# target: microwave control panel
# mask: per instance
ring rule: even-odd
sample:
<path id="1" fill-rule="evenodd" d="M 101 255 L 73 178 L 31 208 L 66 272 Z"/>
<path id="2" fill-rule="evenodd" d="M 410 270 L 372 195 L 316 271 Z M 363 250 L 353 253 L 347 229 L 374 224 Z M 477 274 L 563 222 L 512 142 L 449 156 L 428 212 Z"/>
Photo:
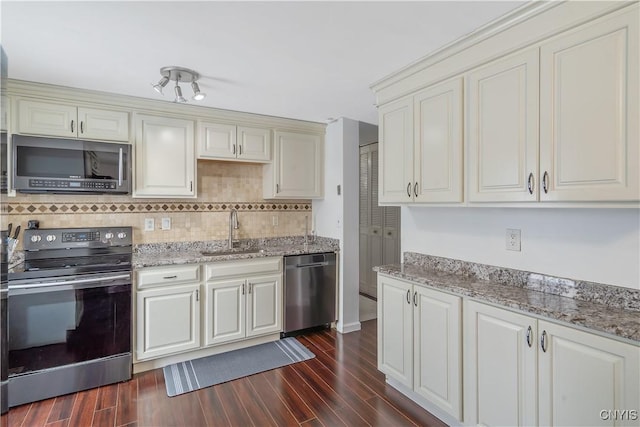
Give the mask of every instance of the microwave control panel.
<path id="1" fill-rule="evenodd" d="M 71 189 L 75 188 L 82 189 L 98 190 L 107 189 L 116 189 L 116 182 L 104 180 L 94 181 L 76 181 L 66 180 L 44 179 L 29 179 L 29 186 L 32 188 L 50 188 Z"/>

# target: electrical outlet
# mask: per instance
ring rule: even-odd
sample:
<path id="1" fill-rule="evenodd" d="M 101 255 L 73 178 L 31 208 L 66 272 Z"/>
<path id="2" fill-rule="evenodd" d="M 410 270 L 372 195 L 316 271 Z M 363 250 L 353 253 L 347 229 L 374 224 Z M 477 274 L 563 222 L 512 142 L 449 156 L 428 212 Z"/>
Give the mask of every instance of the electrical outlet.
<path id="1" fill-rule="evenodd" d="M 521 251 L 521 229 L 506 229 L 506 249 L 514 251 Z"/>
<path id="2" fill-rule="evenodd" d="M 171 219 L 167 217 L 163 218 L 161 224 L 162 230 L 170 230 L 171 228 Z"/>
<path id="3" fill-rule="evenodd" d="M 278 217 L 276 216 L 272 216 L 272 224 L 274 227 L 278 226 Z"/>
<path id="4" fill-rule="evenodd" d="M 145 218 L 144 221 L 144 231 L 154 231 L 155 227 L 155 223 L 154 218 Z"/>

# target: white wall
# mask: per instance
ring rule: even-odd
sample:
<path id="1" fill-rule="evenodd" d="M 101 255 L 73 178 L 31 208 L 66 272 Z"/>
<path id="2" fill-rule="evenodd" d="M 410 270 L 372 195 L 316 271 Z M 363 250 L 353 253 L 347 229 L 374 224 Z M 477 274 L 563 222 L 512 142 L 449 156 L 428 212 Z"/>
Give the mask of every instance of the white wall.
<path id="1" fill-rule="evenodd" d="M 634 209 L 476 208 L 452 208 L 402 207 L 402 252 L 410 251 L 523 270 L 576 279 L 640 289 L 640 210 Z M 521 229 L 522 252 L 506 251 L 505 246 L 505 235 L 507 227 Z"/>
<path id="2" fill-rule="evenodd" d="M 358 289 L 359 260 L 358 229 L 358 193 L 359 189 L 358 168 L 359 143 L 358 138 L 358 122 L 350 119 L 342 118 L 327 126 L 325 141 L 325 172 L 324 181 L 325 195 L 323 199 L 312 201 L 313 213 L 317 235 L 340 239 L 340 258 L 338 322 L 336 326 L 338 331 L 344 333 L 360 329 Z M 341 194 L 337 195 L 337 185 L 341 185 Z"/>

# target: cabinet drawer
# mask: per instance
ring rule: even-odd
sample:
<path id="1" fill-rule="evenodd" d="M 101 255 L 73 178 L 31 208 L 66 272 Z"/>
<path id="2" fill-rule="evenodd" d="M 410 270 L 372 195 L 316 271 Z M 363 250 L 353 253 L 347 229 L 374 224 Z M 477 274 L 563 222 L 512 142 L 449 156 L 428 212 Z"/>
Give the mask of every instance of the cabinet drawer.
<path id="1" fill-rule="evenodd" d="M 231 276 L 243 275 L 244 276 L 256 274 L 271 273 L 281 273 L 282 257 L 274 257 L 272 258 L 261 258 L 248 260 L 226 261 L 211 263 L 205 265 L 206 269 L 205 275 L 207 281 L 221 278 Z"/>
<path id="2" fill-rule="evenodd" d="M 197 265 L 192 265 L 176 267 L 157 267 L 145 268 L 136 272 L 137 280 L 137 288 L 140 289 L 154 287 L 171 285 L 184 282 L 194 282 L 199 281 L 200 272 L 199 271 L 200 267 Z"/>

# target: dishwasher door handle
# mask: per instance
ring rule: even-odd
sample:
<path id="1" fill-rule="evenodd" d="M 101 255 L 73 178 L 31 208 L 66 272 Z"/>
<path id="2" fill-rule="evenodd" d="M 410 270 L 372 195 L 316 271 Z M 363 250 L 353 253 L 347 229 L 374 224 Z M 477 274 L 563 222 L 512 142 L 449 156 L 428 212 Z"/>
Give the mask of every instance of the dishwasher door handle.
<path id="1" fill-rule="evenodd" d="M 327 266 L 330 264 L 327 262 L 320 262 L 318 263 L 298 264 L 295 265 L 295 268 L 302 268 L 321 267 Z"/>

